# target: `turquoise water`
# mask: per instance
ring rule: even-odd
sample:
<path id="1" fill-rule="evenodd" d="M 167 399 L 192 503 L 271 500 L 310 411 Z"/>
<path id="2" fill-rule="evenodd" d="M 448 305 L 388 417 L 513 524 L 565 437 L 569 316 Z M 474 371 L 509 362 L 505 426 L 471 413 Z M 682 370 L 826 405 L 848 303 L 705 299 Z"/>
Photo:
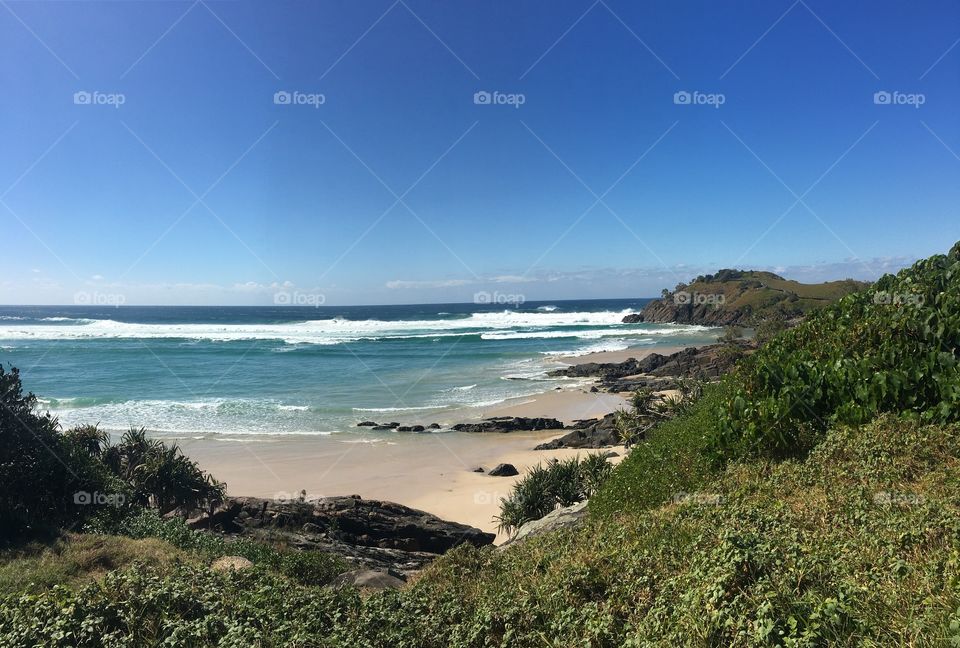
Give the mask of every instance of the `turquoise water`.
<path id="1" fill-rule="evenodd" d="M 252 439 L 280 435 L 319 435 L 354 441 L 373 432 L 355 427 L 359 420 L 452 424 L 508 399 L 578 385 L 576 380 L 551 378 L 545 374 L 566 354 L 580 355 L 594 351 L 696 344 L 714 340 L 717 330 L 692 326 L 620 323 L 623 314 L 638 310 L 648 300 L 593 300 L 526 303 L 516 308 L 469 304 L 339 307 L 0 307 L 0 363 L 20 367 L 27 388 L 66 426 L 93 422 L 112 432 L 143 425 L 158 437 Z"/>

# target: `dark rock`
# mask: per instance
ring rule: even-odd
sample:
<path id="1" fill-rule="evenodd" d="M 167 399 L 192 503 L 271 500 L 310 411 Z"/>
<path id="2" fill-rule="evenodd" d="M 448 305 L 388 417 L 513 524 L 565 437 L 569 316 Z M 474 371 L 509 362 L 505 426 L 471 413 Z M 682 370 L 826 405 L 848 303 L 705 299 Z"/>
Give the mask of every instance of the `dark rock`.
<path id="1" fill-rule="evenodd" d="M 401 425 L 395 429 L 399 432 L 409 432 L 413 431 L 411 426 L 405 426 Z"/>
<path id="2" fill-rule="evenodd" d="M 432 423 L 427 426 L 428 429 L 439 429 L 442 427 L 437 423 Z"/>
<path id="3" fill-rule="evenodd" d="M 511 464 L 507 463 L 501 463 L 490 470 L 488 474 L 491 476 L 514 476 L 519 474 L 518 470 Z"/>
<path id="4" fill-rule="evenodd" d="M 481 473 L 485 472 L 483 468 L 481 467 L 478 467 L 472 471 L 476 473 Z"/>
<path id="5" fill-rule="evenodd" d="M 516 431 L 530 431 L 556 429 L 563 429 L 564 425 L 561 421 L 553 418 L 531 417 L 492 417 L 477 423 L 462 423 L 454 425 L 452 429 L 456 431 L 478 433 L 504 433 Z"/>
<path id="6" fill-rule="evenodd" d="M 347 587 L 355 587 L 359 589 L 377 590 L 390 589 L 398 589 L 404 585 L 404 580 L 386 572 L 367 569 L 359 569 L 340 574 L 332 581 L 331 586 L 335 589 L 341 589 Z"/>
<path id="7" fill-rule="evenodd" d="M 644 315 L 641 313 L 632 313 L 623 317 L 621 321 L 623 323 L 629 324 L 640 323 L 644 322 Z"/>
<path id="8" fill-rule="evenodd" d="M 395 429 L 391 426 L 387 425 L 377 425 L 373 427 L 370 429 L 377 431 L 383 431 Z"/>
<path id="9" fill-rule="evenodd" d="M 443 520 L 431 514 L 394 503 L 376 500 L 365 500 L 356 495 L 324 498 L 304 502 L 247 498 L 231 498 L 231 510 L 237 512 L 233 519 L 224 521 L 223 527 L 225 531 L 246 535 L 299 534 L 306 523 L 312 524 L 314 533 L 323 532 L 332 538 L 347 544 L 440 554 L 459 544 L 468 543 L 478 547 L 492 543 L 495 536 L 465 525 Z M 249 514 L 244 518 L 239 517 L 241 510 Z"/>
<path id="10" fill-rule="evenodd" d="M 585 363 L 552 371 L 549 375 L 575 377 L 598 377 L 603 387 L 609 392 L 627 392 L 642 388 L 658 391 L 676 388 L 678 379 L 714 380 L 732 369 L 736 357 L 721 351 L 724 345 L 715 344 L 702 347 L 690 347 L 668 355 L 651 353 L 639 360 L 632 358 L 619 363 Z M 745 355 L 755 348 L 749 341 L 736 342 Z"/>
<path id="11" fill-rule="evenodd" d="M 604 457 L 609 458 L 619 457 L 621 455 L 617 452 L 613 451 L 609 451 L 605 453 L 604 452 Z"/>
<path id="12" fill-rule="evenodd" d="M 364 421 L 357 423 L 358 428 L 359 427 L 373 427 L 377 425 L 374 421 Z"/>
<path id="13" fill-rule="evenodd" d="M 425 430 L 424 426 L 420 425 L 414 425 L 410 427 L 410 430 L 414 432 L 421 432 L 425 431 Z"/>
<path id="14" fill-rule="evenodd" d="M 573 430 L 561 437 L 535 446 L 534 450 L 553 450 L 563 448 L 600 448 L 620 445 L 622 441 L 614 423 L 614 414 L 609 414 L 599 420 L 585 421 L 577 421 Z"/>

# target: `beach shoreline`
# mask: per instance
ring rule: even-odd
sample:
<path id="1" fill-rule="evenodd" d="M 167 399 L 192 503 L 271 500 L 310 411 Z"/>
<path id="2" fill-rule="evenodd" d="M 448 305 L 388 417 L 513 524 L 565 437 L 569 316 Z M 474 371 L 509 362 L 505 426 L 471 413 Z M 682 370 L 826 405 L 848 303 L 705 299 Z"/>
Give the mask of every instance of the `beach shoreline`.
<path id="1" fill-rule="evenodd" d="M 330 437 L 278 437 L 271 439 L 185 439 L 180 443 L 185 453 L 199 463 L 201 467 L 227 483 L 229 495 L 274 498 L 294 498 L 305 492 L 307 498 L 357 494 L 364 498 L 391 501 L 498 534 L 497 543 L 507 538 L 498 532 L 495 516 L 499 513 L 499 502 L 527 470 L 540 463 L 599 451 L 579 449 L 533 450 L 535 446 L 564 435 L 564 429 L 529 432 L 491 433 L 450 432 L 446 431 L 421 434 L 390 431 L 371 432 L 365 437 L 331 443 Z M 573 387 L 556 389 L 525 397 L 518 397 L 475 412 L 475 419 L 503 416 L 555 418 L 568 425 L 578 420 L 598 418 L 629 405 L 623 395 L 590 391 L 590 378 Z M 621 362 L 629 358 L 641 359 L 652 352 L 670 354 L 681 347 L 638 348 L 561 358 L 564 363 L 572 365 L 588 362 Z M 501 462 L 514 465 L 521 475 L 510 477 L 491 477 L 486 472 Z M 605 449 L 617 453 L 616 461 L 626 453 L 623 447 Z"/>

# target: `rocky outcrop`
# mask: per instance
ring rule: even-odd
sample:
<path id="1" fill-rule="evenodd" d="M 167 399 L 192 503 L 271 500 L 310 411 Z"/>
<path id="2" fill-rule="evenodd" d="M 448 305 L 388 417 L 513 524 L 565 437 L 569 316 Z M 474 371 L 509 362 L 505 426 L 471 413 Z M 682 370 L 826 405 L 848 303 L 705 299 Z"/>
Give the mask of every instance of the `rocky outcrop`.
<path id="1" fill-rule="evenodd" d="M 376 500 L 365 500 L 356 495 L 305 501 L 273 500 L 247 497 L 231 498 L 208 519 L 202 518 L 188 522 L 195 528 L 206 528 L 232 536 L 247 537 L 269 543 L 280 544 L 304 550 L 316 550 L 336 554 L 361 567 L 382 570 L 393 569 L 403 572 L 417 571 L 439 555 L 460 544 L 467 543 L 479 547 L 492 544 L 495 535 L 467 525 L 443 520 L 431 514 L 394 503 Z"/>
<path id="2" fill-rule="evenodd" d="M 627 315 L 622 318 L 621 322 L 628 324 L 641 323 L 645 322 L 643 313 L 632 313 Z"/>
<path id="3" fill-rule="evenodd" d="M 555 376 L 584 377 L 598 377 L 602 386 L 610 392 L 628 392 L 643 388 L 659 391 L 676 388 L 678 378 L 688 379 L 713 380 L 730 371 L 736 359 L 736 355 L 728 353 L 724 345 L 716 344 L 703 347 L 690 347 L 669 355 L 652 353 L 639 360 L 632 358 L 620 363 L 586 363 L 563 368 L 550 373 Z M 751 352 L 754 348 L 750 342 L 741 341 L 736 343 L 744 355 Z"/>
<path id="4" fill-rule="evenodd" d="M 574 425 L 574 429 L 562 437 L 535 446 L 534 450 L 553 450 L 563 448 L 602 448 L 620 445 L 622 441 L 614 424 L 614 414 L 608 414 L 601 419 L 597 419 L 579 421 Z"/>
<path id="5" fill-rule="evenodd" d="M 477 433 L 505 433 L 519 431 L 532 431 L 558 429 L 564 429 L 564 424 L 555 418 L 531 417 L 511 417 L 496 417 L 485 419 L 477 423 L 458 423 L 451 428 L 455 431 Z"/>
<path id="6" fill-rule="evenodd" d="M 523 541 L 524 539 L 560 529 L 578 526 L 588 516 L 588 501 L 583 501 L 570 506 L 557 509 L 549 513 L 541 519 L 531 521 L 521 525 L 514 536 L 500 545 L 497 549 L 503 549 L 515 543 Z"/>

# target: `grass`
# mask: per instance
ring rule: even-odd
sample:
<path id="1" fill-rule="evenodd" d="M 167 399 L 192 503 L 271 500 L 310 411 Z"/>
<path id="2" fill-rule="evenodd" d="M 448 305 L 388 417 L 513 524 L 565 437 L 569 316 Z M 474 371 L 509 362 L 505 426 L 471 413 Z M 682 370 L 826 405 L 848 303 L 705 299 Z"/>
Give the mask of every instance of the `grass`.
<path id="1" fill-rule="evenodd" d="M 642 511 L 658 506 L 675 498 L 678 494 L 695 491 L 716 477 L 716 473 L 705 453 L 708 438 L 717 425 L 717 412 L 729 389 L 726 383 L 705 386 L 703 394 L 683 415 L 663 422 L 648 433 L 645 441 L 636 445 L 590 501 L 590 510 L 593 515 L 610 516 L 617 513 Z"/>
<path id="2" fill-rule="evenodd" d="M 50 544 L 35 544 L 0 552 L 0 595 L 20 593 L 37 593 L 47 590 L 56 585 L 62 585 L 75 589 L 102 576 L 109 571 L 126 568 L 137 562 L 147 565 L 157 566 L 173 561 L 188 559 L 187 555 L 170 544 L 161 540 L 151 538 L 138 540 L 119 536 L 67 533 Z"/>

